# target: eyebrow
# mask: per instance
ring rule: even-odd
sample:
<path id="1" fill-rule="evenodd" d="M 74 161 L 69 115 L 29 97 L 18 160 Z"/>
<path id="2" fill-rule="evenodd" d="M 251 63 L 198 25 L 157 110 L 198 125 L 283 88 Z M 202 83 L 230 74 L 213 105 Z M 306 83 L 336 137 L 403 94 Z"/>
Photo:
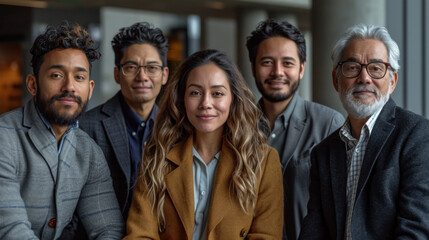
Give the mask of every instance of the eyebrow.
<path id="1" fill-rule="evenodd" d="M 280 58 L 283 60 L 291 60 L 295 62 L 296 62 L 296 59 L 292 57 L 287 56 Z M 274 59 L 273 57 L 269 56 L 264 56 L 260 58 L 259 61 L 266 60 L 266 59 L 270 59 L 270 60 Z"/>
<path id="2" fill-rule="evenodd" d="M 121 65 L 129 64 L 129 63 L 137 65 L 139 65 L 138 63 L 132 60 L 128 60 L 126 61 L 122 64 Z M 153 64 L 163 65 L 157 61 L 153 60 L 155 61 L 148 61 L 146 65 L 155 65 Z"/>
<path id="3" fill-rule="evenodd" d="M 383 59 L 375 58 L 374 59 L 370 59 L 368 62 L 368 63 L 377 62 L 384 62 L 384 61 Z M 351 57 L 345 60 L 343 61 L 350 61 L 359 62 L 357 58 L 353 57 Z"/>
<path id="4" fill-rule="evenodd" d="M 52 65 L 47 69 L 63 69 L 61 70 L 65 69 L 65 66 L 60 64 L 55 64 L 57 65 Z M 78 67 L 74 67 L 75 71 L 84 72 L 88 72 L 88 70 L 86 68 L 77 66 Z"/>
<path id="5" fill-rule="evenodd" d="M 224 85 L 214 85 L 209 87 L 211 88 L 210 89 L 218 88 L 222 88 L 227 89 Z M 188 87 L 188 88 L 193 87 L 202 88 L 200 89 L 204 88 L 200 85 L 196 84 L 190 84 Z"/>

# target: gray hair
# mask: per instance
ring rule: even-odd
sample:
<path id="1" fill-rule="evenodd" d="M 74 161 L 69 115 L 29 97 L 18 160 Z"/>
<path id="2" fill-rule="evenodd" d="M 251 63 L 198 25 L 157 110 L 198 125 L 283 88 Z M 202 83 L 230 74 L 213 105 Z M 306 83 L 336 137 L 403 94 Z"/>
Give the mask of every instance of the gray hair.
<path id="1" fill-rule="evenodd" d="M 331 57 L 333 64 L 333 68 L 335 69 L 340 61 L 343 53 L 344 49 L 350 41 L 357 38 L 366 39 L 375 39 L 383 42 L 387 49 L 388 53 L 389 62 L 392 68 L 393 68 L 393 72 L 397 72 L 400 68 L 399 64 L 400 52 L 399 48 L 397 44 L 391 37 L 386 28 L 372 25 L 358 24 L 357 25 L 350 27 L 342 37 L 338 40 L 333 49 L 331 53 Z M 393 73 L 391 72 L 391 78 L 393 77 Z"/>

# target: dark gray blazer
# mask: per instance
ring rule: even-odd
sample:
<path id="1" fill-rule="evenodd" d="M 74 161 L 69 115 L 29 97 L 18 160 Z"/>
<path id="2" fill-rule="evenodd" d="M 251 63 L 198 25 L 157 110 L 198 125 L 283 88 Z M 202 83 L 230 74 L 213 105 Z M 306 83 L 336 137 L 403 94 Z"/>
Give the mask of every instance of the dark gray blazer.
<path id="1" fill-rule="evenodd" d="M 392 239 L 429 239 L 429 121 L 421 116 L 415 114 L 396 106 L 393 100 L 389 100 L 383 108 L 372 130 L 363 162 L 359 180 L 351 226 L 353 240 Z M 312 153 L 312 159 L 309 212 L 305 219 L 300 239 L 344 239 L 346 212 L 346 158 L 345 143 L 341 141 L 338 130 L 321 143 L 315 147 Z"/>
<path id="2" fill-rule="evenodd" d="M 338 128 L 344 123 L 344 117 L 338 112 L 325 106 L 305 100 L 296 94 L 294 97 L 297 102 L 290 118 L 285 147 L 279 150 L 283 171 L 284 198 L 285 200 L 284 214 L 285 218 L 285 232 L 283 234 L 283 239 L 296 240 L 300 232 L 302 222 L 307 213 L 307 204 L 309 197 L 310 171 L 310 155 L 311 149 Z"/>
<path id="3" fill-rule="evenodd" d="M 79 121 L 81 129 L 85 131 L 91 137 L 92 137 L 102 150 L 109 166 L 113 182 L 114 187 L 121 211 L 125 219 L 128 213 L 128 209 L 125 209 L 126 203 L 132 200 L 128 195 L 130 187 L 131 162 L 130 158 L 129 145 L 125 122 L 120 103 L 120 91 L 105 103 L 85 113 Z"/>
<path id="4" fill-rule="evenodd" d="M 64 137 L 61 153 L 58 157 L 58 150 L 56 138 L 41 120 L 37 111 L 33 99 L 23 107 L 0 116 L 0 239 L 58 239 L 66 225 L 70 222 L 75 211 L 81 216 L 82 222 L 92 239 L 121 239 L 124 231 L 124 224 L 112 186 L 109 170 L 101 150 L 89 136 L 80 129 L 71 129 Z"/>

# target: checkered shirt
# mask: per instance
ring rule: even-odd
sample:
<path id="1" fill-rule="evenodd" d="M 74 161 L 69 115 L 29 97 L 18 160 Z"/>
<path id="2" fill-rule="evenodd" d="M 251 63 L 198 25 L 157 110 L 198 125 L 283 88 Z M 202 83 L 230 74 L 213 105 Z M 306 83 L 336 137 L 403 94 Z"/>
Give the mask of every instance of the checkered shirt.
<path id="1" fill-rule="evenodd" d="M 340 137 L 342 141 L 346 143 L 347 161 L 347 178 L 346 195 L 347 207 L 345 233 L 344 240 L 352 240 L 351 231 L 351 223 L 356 194 L 359 177 L 362 164 L 365 154 L 370 135 L 376 121 L 381 110 L 381 109 L 371 116 L 362 128 L 359 139 L 354 138 L 351 133 L 351 128 L 349 118 L 345 123 L 340 130 Z"/>

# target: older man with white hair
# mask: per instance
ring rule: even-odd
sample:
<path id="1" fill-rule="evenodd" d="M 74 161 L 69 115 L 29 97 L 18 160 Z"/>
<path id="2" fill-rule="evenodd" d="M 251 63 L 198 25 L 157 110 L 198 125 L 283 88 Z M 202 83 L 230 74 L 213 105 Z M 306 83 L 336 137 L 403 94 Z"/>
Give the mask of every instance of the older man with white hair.
<path id="1" fill-rule="evenodd" d="M 308 213 L 299 239 L 366 239 L 429 239 L 429 179 L 427 173 L 429 166 L 429 121 L 423 117 L 398 107 L 390 97 L 396 86 L 398 80 L 399 58 L 400 53 L 397 45 L 385 28 L 360 24 L 350 28 L 335 46 L 332 53 L 333 67 L 332 76 L 334 85 L 348 114 L 347 119 L 343 126 L 315 147 L 311 154 L 312 167 L 311 172 L 310 199 L 308 205 Z"/>

